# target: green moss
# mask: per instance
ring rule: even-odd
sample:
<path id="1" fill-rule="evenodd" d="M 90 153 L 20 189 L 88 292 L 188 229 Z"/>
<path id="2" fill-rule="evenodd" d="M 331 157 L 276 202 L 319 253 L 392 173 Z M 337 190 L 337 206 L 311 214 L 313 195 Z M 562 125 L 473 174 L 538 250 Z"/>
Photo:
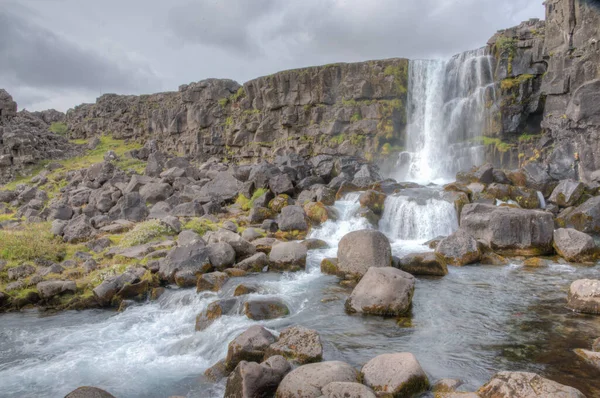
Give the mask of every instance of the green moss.
<path id="1" fill-rule="evenodd" d="M 355 112 L 350 119 L 350 122 L 354 123 L 360 121 L 362 118 L 361 114 L 359 112 Z"/>
<path id="2" fill-rule="evenodd" d="M 218 100 L 218 104 L 222 107 L 225 107 L 229 102 L 229 98 L 222 98 Z"/>
<path id="3" fill-rule="evenodd" d="M 165 236 L 175 235 L 175 232 L 171 228 L 159 220 L 150 220 L 137 224 L 134 229 L 126 233 L 120 240 L 119 245 L 122 247 L 130 247 L 144 244 Z"/>
<path id="4" fill-rule="evenodd" d="M 486 137 L 484 136 L 479 136 L 468 141 L 480 143 L 486 146 L 494 146 L 498 151 L 503 153 L 508 151 L 514 148 L 515 146 L 509 143 L 504 142 L 497 138 Z"/>
<path id="5" fill-rule="evenodd" d="M 34 224 L 26 224 L 22 230 L 0 230 L 0 258 L 4 260 L 23 261 L 32 261 L 38 259 L 44 259 L 52 261 L 59 262 L 65 257 L 66 250 L 66 246 L 61 239 L 53 236 L 50 230 L 50 223 L 36 223 Z"/>
<path id="6" fill-rule="evenodd" d="M 496 49 L 497 57 L 506 54 L 508 63 L 507 67 L 508 75 L 512 74 L 512 69 L 513 71 L 512 65 L 514 58 L 516 55 L 517 48 L 516 43 L 517 45 L 517 40 L 513 38 L 509 38 L 504 36 L 500 36 L 496 42 Z"/>
<path id="7" fill-rule="evenodd" d="M 522 143 L 525 143 L 530 142 L 540 137 L 542 135 L 534 135 L 525 133 L 520 136 L 519 135 L 518 141 Z"/>
<path id="8" fill-rule="evenodd" d="M 384 70 L 384 76 L 394 76 L 394 84 L 395 90 L 397 95 L 403 95 L 407 93 L 408 73 L 408 61 L 403 60 L 397 65 L 391 65 L 387 66 Z"/>
<path id="9" fill-rule="evenodd" d="M 229 127 L 233 125 L 234 123 L 234 121 L 233 116 L 228 116 L 225 121 L 225 126 Z"/>
<path id="10" fill-rule="evenodd" d="M 238 102 L 238 101 L 246 96 L 246 93 L 244 87 L 240 87 L 235 94 L 233 94 L 230 98 L 232 103 Z"/>
<path id="11" fill-rule="evenodd" d="M 529 74 L 523 74 L 513 78 L 507 78 L 502 80 L 500 85 L 502 90 L 507 91 L 520 86 L 521 84 L 534 78 L 536 76 Z"/>
<path id="12" fill-rule="evenodd" d="M 218 229 L 218 225 L 217 224 L 206 219 L 194 218 L 189 221 L 183 225 L 183 229 L 191 230 L 197 233 L 202 237 L 206 232 L 210 231 L 214 231 Z"/>
<path id="13" fill-rule="evenodd" d="M 66 123 L 60 122 L 53 122 L 48 130 L 56 134 L 64 136 L 67 134 L 68 130 Z"/>
<path id="14" fill-rule="evenodd" d="M 251 198 L 247 198 L 246 196 L 242 194 L 238 195 L 236 202 L 243 210 L 247 211 L 254 207 L 254 202 L 260 197 L 268 191 L 268 189 L 264 188 L 263 188 L 256 189 Z"/>

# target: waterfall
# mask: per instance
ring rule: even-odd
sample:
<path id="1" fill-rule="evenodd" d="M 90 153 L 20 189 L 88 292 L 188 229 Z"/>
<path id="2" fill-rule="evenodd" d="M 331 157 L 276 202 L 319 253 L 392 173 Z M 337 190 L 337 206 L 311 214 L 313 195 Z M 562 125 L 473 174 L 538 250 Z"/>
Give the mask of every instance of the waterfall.
<path id="1" fill-rule="evenodd" d="M 476 142 L 477 137 L 483 136 L 488 110 L 495 100 L 494 66 L 493 57 L 484 48 L 456 55 L 448 60 L 418 60 L 410 61 L 409 69 L 408 102 L 407 151 L 399 155 L 396 180 L 428 181 L 445 180 L 455 177 L 456 172 L 484 162 L 484 146 Z"/>
<path id="2" fill-rule="evenodd" d="M 456 211 L 453 204 L 440 198 L 439 191 L 424 189 L 407 190 L 398 196 L 388 196 L 380 224 L 380 229 L 392 240 L 418 240 L 431 239 L 438 236 L 446 236 L 458 229 L 458 220 Z"/>

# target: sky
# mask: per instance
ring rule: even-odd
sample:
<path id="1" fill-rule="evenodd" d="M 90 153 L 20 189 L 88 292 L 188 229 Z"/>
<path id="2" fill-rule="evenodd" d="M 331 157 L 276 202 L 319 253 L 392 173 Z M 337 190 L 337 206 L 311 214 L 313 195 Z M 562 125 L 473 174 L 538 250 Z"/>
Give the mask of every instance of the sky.
<path id="1" fill-rule="evenodd" d="M 53 108 L 64 111 L 81 103 L 92 102 L 103 93 L 138 94 L 177 90 L 179 85 L 210 78 L 230 78 L 242 83 L 254 78 L 287 69 L 339 62 L 351 62 L 398 57 L 412 58 L 440 58 L 483 46 L 497 30 L 510 27 L 530 18 L 545 18 L 541 0 L 191 0 L 0 0 L 0 88 L 5 88 L 19 104 L 19 109 L 38 110 Z"/>

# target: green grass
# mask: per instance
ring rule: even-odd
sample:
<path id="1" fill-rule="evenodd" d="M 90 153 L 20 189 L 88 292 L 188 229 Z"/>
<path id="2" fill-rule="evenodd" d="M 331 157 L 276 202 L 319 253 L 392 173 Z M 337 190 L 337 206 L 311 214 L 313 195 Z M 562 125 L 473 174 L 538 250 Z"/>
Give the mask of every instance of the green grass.
<path id="1" fill-rule="evenodd" d="M 161 237 L 174 235 L 176 233 L 170 227 L 158 220 L 150 220 L 137 224 L 134 229 L 124 234 L 118 243 L 122 247 L 131 247 L 148 243 Z"/>
<path id="2" fill-rule="evenodd" d="M 211 220 L 197 218 L 193 218 L 182 226 L 184 230 L 191 230 L 202 236 L 209 231 L 215 231 L 219 228 L 217 224 L 210 221 Z"/>
<path id="3" fill-rule="evenodd" d="M 64 136 L 67 134 L 68 130 L 66 123 L 60 122 L 53 122 L 48 130 L 56 134 Z"/>
<path id="4" fill-rule="evenodd" d="M 498 151 L 503 153 L 515 147 L 514 145 L 504 142 L 497 138 L 486 137 L 481 135 L 480 137 L 476 137 L 468 141 L 480 143 L 486 146 L 494 146 Z"/>
<path id="5" fill-rule="evenodd" d="M 228 98 L 222 98 L 218 100 L 218 102 L 221 107 L 225 107 L 228 104 L 229 100 Z"/>
<path id="6" fill-rule="evenodd" d="M 50 231 L 50 223 L 33 223 L 31 224 L 26 224 L 22 230 L 0 230 L 0 258 L 9 261 L 32 261 L 36 259 L 44 259 L 52 261 L 60 262 L 66 254 L 66 245 L 60 238 L 54 237 Z"/>
<path id="7" fill-rule="evenodd" d="M 254 207 L 254 203 L 257 199 L 268 191 L 267 189 L 263 188 L 258 188 L 253 194 L 251 198 L 247 198 L 245 195 L 241 194 L 237 196 L 236 202 L 242 209 L 243 210 L 247 211 Z"/>
<path id="8" fill-rule="evenodd" d="M 356 112 L 357 113 L 354 113 L 350 119 L 350 122 L 354 123 L 359 121 L 362 120 L 362 117 L 360 113 Z"/>
<path id="9" fill-rule="evenodd" d="M 540 134 L 536 135 L 524 133 L 520 137 L 519 135 L 518 141 L 522 143 L 525 143 L 530 142 L 540 137 Z"/>
<path id="10" fill-rule="evenodd" d="M 534 78 L 536 76 L 529 74 L 523 74 L 513 78 L 507 78 L 502 80 L 500 85 L 502 90 L 507 91 L 519 86 L 523 83 Z"/>
<path id="11" fill-rule="evenodd" d="M 387 66 L 384 70 L 384 76 L 394 76 L 394 84 L 397 95 L 403 95 L 407 93 L 408 73 L 408 61 L 402 61 L 399 65 L 395 66 L 391 65 Z"/>
<path id="12" fill-rule="evenodd" d="M 246 94 L 244 88 L 245 87 L 240 87 L 235 94 L 233 94 L 230 98 L 232 103 L 238 102 L 238 101 L 246 96 Z"/>

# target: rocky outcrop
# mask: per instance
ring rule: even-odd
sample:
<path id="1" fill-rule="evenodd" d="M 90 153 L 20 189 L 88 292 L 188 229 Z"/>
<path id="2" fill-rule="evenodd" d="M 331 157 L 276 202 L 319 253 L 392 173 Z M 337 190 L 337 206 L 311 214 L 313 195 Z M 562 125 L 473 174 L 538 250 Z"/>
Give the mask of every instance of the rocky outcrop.
<path id="1" fill-rule="evenodd" d="M 231 80 L 210 79 L 180 87 L 178 92 L 138 96 L 102 95 L 95 104 L 81 105 L 67 112 L 67 121 L 72 137 L 81 138 L 94 136 L 104 132 L 113 132 L 117 138 L 156 139 L 163 151 L 175 151 L 204 160 L 214 155 L 240 160 L 268 159 L 286 153 L 297 153 L 302 155 L 319 154 L 376 155 L 384 145 L 403 145 L 408 64 L 406 58 L 348 64 L 337 64 L 286 71 L 248 81 L 242 86 Z"/>

